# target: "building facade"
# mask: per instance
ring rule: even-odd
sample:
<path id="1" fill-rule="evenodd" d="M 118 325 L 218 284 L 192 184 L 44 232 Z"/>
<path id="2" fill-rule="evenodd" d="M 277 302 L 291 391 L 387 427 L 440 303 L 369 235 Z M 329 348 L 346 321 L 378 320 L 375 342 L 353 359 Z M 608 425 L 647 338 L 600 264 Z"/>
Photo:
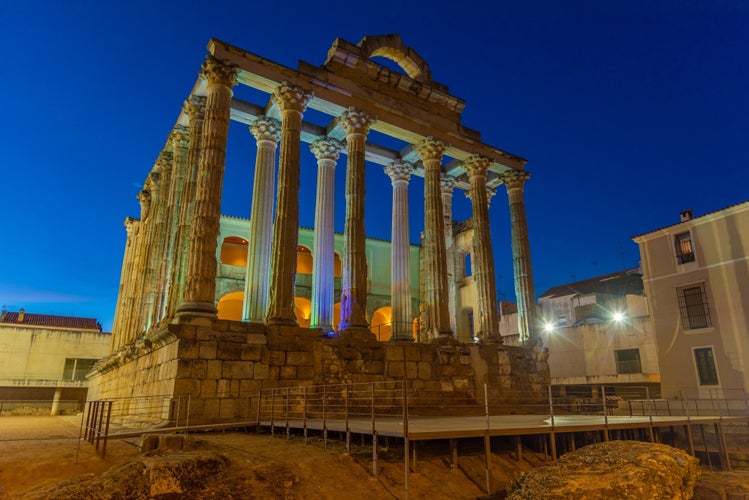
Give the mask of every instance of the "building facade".
<path id="1" fill-rule="evenodd" d="M 539 318 L 544 324 L 542 336 L 543 344 L 548 350 L 548 360 L 552 386 L 557 394 L 596 399 L 602 397 L 601 387 L 610 395 L 620 394 L 630 397 L 657 397 L 660 393 L 660 378 L 655 339 L 648 302 L 643 292 L 642 274 L 638 268 L 626 270 L 553 287 L 539 296 Z M 506 343 L 516 343 L 517 334 L 511 329 L 514 322 L 511 315 L 500 324 L 507 325 Z"/>
<path id="2" fill-rule="evenodd" d="M 88 384 L 86 376 L 94 364 L 109 353 L 112 335 L 103 332 L 95 319 L 28 313 L 21 309 L 17 313 L 4 310 L 0 316 L 0 400 L 50 402 L 53 414 L 57 414 L 62 401 L 79 408 L 86 399 Z"/>
<path id="3" fill-rule="evenodd" d="M 749 390 L 749 201 L 697 217 L 689 210 L 682 212 L 678 223 L 636 236 L 632 239 L 639 245 L 645 290 L 651 308 L 659 356 L 663 397 L 673 397 L 679 395 L 692 398 L 743 398 Z"/>

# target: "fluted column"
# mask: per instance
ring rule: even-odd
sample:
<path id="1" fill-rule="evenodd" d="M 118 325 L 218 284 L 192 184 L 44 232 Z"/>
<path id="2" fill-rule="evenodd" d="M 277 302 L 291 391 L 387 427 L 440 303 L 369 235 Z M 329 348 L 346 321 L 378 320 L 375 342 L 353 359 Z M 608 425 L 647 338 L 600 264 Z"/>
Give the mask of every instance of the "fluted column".
<path id="1" fill-rule="evenodd" d="M 514 280 L 518 311 L 518 323 L 521 342 L 531 344 L 538 342 L 536 318 L 535 295 L 532 274 L 528 233 L 523 193 L 524 184 L 531 177 L 528 172 L 513 170 L 505 172 L 503 179 L 508 195 L 510 211 Z"/>
<path id="2" fill-rule="evenodd" d="M 314 225 L 313 260 L 310 328 L 320 328 L 326 333 L 333 332 L 334 284 L 334 264 L 335 260 L 334 237 L 335 167 L 343 146 L 340 142 L 331 138 L 325 137 L 317 140 L 311 144 L 310 148 L 317 160 L 318 169 L 315 220 Z"/>
<path id="3" fill-rule="evenodd" d="M 385 173 L 390 177 L 393 190 L 392 206 L 391 255 L 391 296 L 392 318 L 392 332 L 391 341 L 413 341 L 411 322 L 412 318 L 411 307 L 409 214 L 408 199 L 408 184 L 414 167 L 410 162 L 402 161 L 395 161 L 385 167 Z"/>
<path id="4" fill-rule="evenodd" d="M 354 108 L 349 108 L 337 119 L 346 131 L 347 151 L 347 163 L 345 192 L 346 196 L 346 209 L 344 233 L 344 244 L 341 307 L 341 318 L 339 329 L 343 331 L 364 331 L 368 330 L 367 309 L 367 272 L 365 218 L 365 152 L 366 138 L 370 127 L 374 122 L 374 118 Z"/>
<path id="5" fill-rule="evenodd" d="M 123 260 L 117 304 L 113 321 L 110 353 L 122 346 L 122 341 L 124 334 L 124 319 L 131 310 L 127 306 L 130 300 L 131 286 L 133 270 L 133 264 L 135 256 L 135 246 L 139 221 L 131 217 L 126 217 L 124 224 L 127 235 Z"/>
<path id="6" fill-rule="evenodd" d="M 450 328 L 457 339 L 457 323 L 456 308 L 457 302 L 456 263 L 456 259 L 453 234 L 452 213 L 452 199 L 455 182 L 454 178 L 450 177 L 443 173 L 441 176 L 441 194 L 443 210 L 445 244 L 448 294 L 448 311 L 450 323 Z"/>
<path id="7" fill-rule="evenodd" d="M 502 342 L 499 332 L 499 319 L 496 295 L 496 282 L 489 216 L 486 177 L 490 162 L 487 158 L 476 155 L 471 155 L 463 161 L 470 181 L 470 198 L 473 209 L 473 254 L 475 258 L 473 272 L 478 294 L 478 320 L 479 329 L 476 336 L 483 342 Z"/>
<path id="8" fill-rule="evenodd" d="M 220 218 L 222 188 L 230 114 L 232 87 L 237 82 L 237 69 L 222 63 L 209 54 L 203 66 L 201 76 L 207 80 L 205 114 L 196 188 L 194 214 L 189 243 L 185 285 L 183 301 L 178 308 L 179 315 L 196 315 L 216 317 L 217 311 L 215 304 L 216 252 Z"/>
<path id="9" fill-rule="evenodd" d="M 142 312 L 144 301 L 144 292 L 146 288 L 147 274 L 147 264 L 150 246 L 150 237 L 153 218 L 152 208 L 152 192 L 154 188 L 154 178 L 159 175 L 152 171 L 147 178 L 141 191 L 137 196 L 141 211 L 135 250 L 135 254 L 132 275 L 132 293 L 131 308 L 126 318 L 126 334 L 122 340 L 123 344 L 128 344 L 141 333 L 142 325 Z"/>
<path id="10" fill-rule="evenodd" d="M 166 317 L 171 286 L 172 269 L 176 260 L 175 249 L 177 234 L 177 226 L 179 219 L 179 212 L 185 185 L 189 147 L 189 126 L 177 125 L 172 132 L 169 139 L 172 147 L 172 171 L 166 207 L 165 243 L 161 260 L 155 307 L 154 321 L 159 322 Z"/>
<path id="11" fill-rule="evenodd" d="M 243 320 L 258 323 L 264 322 L 267 313 L 270 264 L 270 256 L 272 237 L 272 224 L 275 181 L 275 155 L 282 125 L 276 120 L 261 115 L 252 124 L 249 129 L 256 141 L 257 147 L 250 224 L 249 230 L 243 313 Z"/>
<path id="12" fill-rule="evenodd" d="M 189 145 L 186 162 L 185 183 L 180 204 L 175 236 L 174 263 L 171 270 L 169 300 L 166 316 L 170 318 L 174 316 L 179 305 L 183 300 L 190 230 L 194 213 L 198 166 L 202 141 L 202 135 L 206 97 L 193 95 L 183 103 L 183 109 L 189 120 Z"/>
<path id="13" fill-rule="evenodd" d="M 418 144 L 416 148 L 424 166 L 425 176 L 425 188 L 424 261 L 425 285 L 424 296 L 425 300 L 424 309 L 425 330 L 427 338 L 445 340 L 451 337 L 447 292 L 447 270 L 444 231 L 444 224 L 440 182 L 441 174 L 441 163 L 444 146 L 441 142 L 428 136 Z"/>
<path id="14" fill-rule="evenodd" d="M 298 221 L 299 211 L 298 198 L 300 171 L 300 144 L 302 117 L 307 105 L 313 94 L 307 91 L 284 82 L 274 92 L 272 97 L 280 108 L 282 120 L 281 145 L 279 164 L 276 214 L 273 228 L 271 269 L 268 312 L 266 321 L 267 325 L 297 325 L 294 307 L 294 293 L 296 270 L 296 258 L 298 238 Z"/>

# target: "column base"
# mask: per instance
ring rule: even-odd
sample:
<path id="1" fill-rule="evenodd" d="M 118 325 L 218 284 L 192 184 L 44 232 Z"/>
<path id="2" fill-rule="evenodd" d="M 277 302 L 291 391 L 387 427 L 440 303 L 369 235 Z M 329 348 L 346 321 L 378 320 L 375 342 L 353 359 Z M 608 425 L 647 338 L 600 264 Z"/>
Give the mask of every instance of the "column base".
<path id="1" fill-rule="evenodd" d="M 295 319 L 291 318 L 279 317 L 273 317 L 275 318 L 268 317 L 266 320 L 266 326 L 284 326 L 299 327 L 298 323 Z"/>
<path id="2" fill-rule="evenodd" d="M 404 336 L 394 336 L 389 339 L 388 342 L 395 342 L 414 343 L 415 341 L 413 337 L 413 336 L 406 335 Z"/>
<path id="3" fill-rule="evenodd" d="M 217 318 L 217 309 L 213 303 L 203 302 L 183 302 L 178 307 L 175 316 L 175 320 L 181 316 L 195 316 L 208 317 L 213 319 Z"/>

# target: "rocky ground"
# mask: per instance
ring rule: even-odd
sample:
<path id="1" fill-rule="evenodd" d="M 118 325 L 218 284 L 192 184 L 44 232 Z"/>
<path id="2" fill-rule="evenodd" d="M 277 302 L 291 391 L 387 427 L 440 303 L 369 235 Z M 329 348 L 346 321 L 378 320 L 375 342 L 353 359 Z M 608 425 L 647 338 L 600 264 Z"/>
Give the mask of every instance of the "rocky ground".
<path id="1" fill-rule="evenodd" d="M 144 454 L 139 451 L 137 440 L 109 441 L 106 458 L 102 459 L 87 442 L 78 443 L 80 417 L 1 417 L 0 422 L 0 498 L 64 499 L 207 498 L 260 498 L 297 499 L 320 498 L 352 499 L 365 498 L 405 498 L 403 453 L 397 449 L 381 449 L 377 478 L 372 476 L 371 447 L 356 440 L 351 454 L 347 454 L 342 444 L 330 440 L 327 450 L 318 438 L 305 445 L 301 437 L 286 438 L 237 432 L 192 434 L 193 450 L 163 449 Z M 408 498 L 451 499 L 486 498 L 486 476 L 482 443 L 461 440 L 458 469 L 451 469 L 447 444 L 439 442 L 419 448 L 417 470 L 408 478 Z M 504 450 L 499 442 L 492 459 L 491 478 L 492 498 L 505 498 L 507 487 L 523 472 L 549 464 L 543 456 L 524 450 L 524 460 L 518 463 L 509 447 Z M 695 488 L 695 498 L 714 498 L 749 499 L 749 473 L 711 473 L 704 471 Z"/>

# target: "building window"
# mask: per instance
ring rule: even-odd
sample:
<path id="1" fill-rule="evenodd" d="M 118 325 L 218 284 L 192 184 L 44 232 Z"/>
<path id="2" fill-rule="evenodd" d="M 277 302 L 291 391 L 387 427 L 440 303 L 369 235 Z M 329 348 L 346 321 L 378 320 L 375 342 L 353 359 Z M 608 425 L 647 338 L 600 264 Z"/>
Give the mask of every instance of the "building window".
<path id="1" fill-rule="evenodd" d="M 699 348 L 694 350 L 695 361 L 700 385 L 718 385 L 718 378 L 712 348 Z"/>
<path id="2" fill-rule="evenodd" d="M 675 247 L 677 262 L 679 264 L 684 264 L 695 261 L 694 251 L 690 232 L 686 232 L 675 235 Z"/>
<path id="3" fill-rule="evenodd" d="M 631 374 L 642 373 L 641 363 L 639 349 L 636 348 L 632 349 L 615 350 L 617 374 Z"/>
<path id="4" fill-rule="evenodd" d="M 63 376 L 63 380 L 72 381 L 86 381 L 86 375 L 98 360 L 98 359 L 67 358 L 65 361 L 65 366 Z"/>
<path id="5" fill-rule="evenodd" d="M 695 286 L 684 287 L 677 290 L 683 328 L 687 330 L 692 329 L 706 328 L 711 326 L 708 304 L 703 283 Z"/>

